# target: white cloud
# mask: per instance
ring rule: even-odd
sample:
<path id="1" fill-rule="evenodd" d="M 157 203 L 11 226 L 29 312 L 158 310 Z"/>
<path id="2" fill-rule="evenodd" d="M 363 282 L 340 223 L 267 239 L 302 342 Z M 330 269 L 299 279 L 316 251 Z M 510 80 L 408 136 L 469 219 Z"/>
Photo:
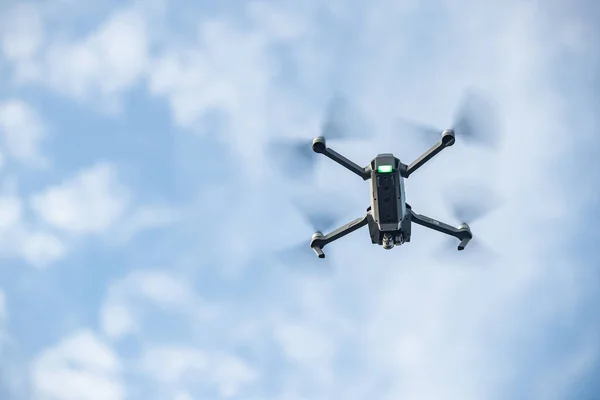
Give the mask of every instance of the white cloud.
<path id="1" fill-rule="evenodd" d="M 127 213 L 127 217 L 124 218 L 117 231 L 113 236 L 114 240 L 120 243 L 127 243 L 135 236 L 143 231 L 166 227 L 172 225 L 180 220 L 181 216 L 180 212 L 172 207 L 161 205 L 143 205 L 136 208 L 130 209 Z"/>
<path id="2" fill-rule="evenodd" d="M 25 259 L 32 264 L 39 267 L 43 267 L 66 256 L 67 252 L 67 247 L 60 239 L 53 235 L 45 232 L 37 231 L 33 232 L 30 232 L 23 244 L 22 250 L 22 254 Z"/>
<path id="3" fill-rule="evenodd" d="M 140 362 L 142 370 L 153 378 L 163 383 L 169 384 L 173 384 L 183 379 L 185 374 L 189 378 L 198 376 L 209 367 L 208 358 L 205 353 L 195 349 L 182 346 L 164 346 L 160 347 L 151 347 L 146 350 Z"/>
<path id="4" fill-rule="evenodd" d="M 208 352 L 198 350 L 192 347 L 181 346 L 157 345 L 146 349 L 140 363 L 141 370 L 154 380 L 175 387 L 186 383 L 192 386 L 199 386 L 205 389 L 217 388 L 220 398 L 226 399 L 233 398 L 243 392 L 246 386 L 256 381 L 259 377 L 258 372 L 237 357 L 212 351 Z"/>
<path id="5" fill-rule="evenodd" d="M 169 273 L 158 270 L 132 272 L 126 277 L 110 286 L 100 313 L 100 323 L 105 334 L 114 339 L 118 339 L 128 334 L 141 333 L 140 324 L 144 323 L 146 314 L 151 313 L 155 307 L 168 312 L 180 313 L 201 321 L 211 317 L 215 314 L 215 310 L 195 293 L 189 282 L 178 278 Z"/>
<path id="6" fill-rule="evenodd" d="M 0 361 L 3 355 L 4 346 L 8 340 L 7 326 L 8 318 L 9 317 L 7 307 L 6 300 L 6 296 L 4 291 L 0 290 Z"/>
<path id="7" fill-rule="evenodd" d="M 0 290 L 0 321 L 4 322 L 4 321 L 7 317 L 6 300 L 4 292 Z"/>
<path id="8" fill-rule="evenodd" d="M 102 235 L 108 243 L 125 244 L 143 231 L 165 227 L 175 222 L 179 213 L 171 207 L 150 205 L 134 205 L 132 192 L 120 179 L 117 168 L 113 164 L 102 162 L 85 168 L 57 185 L 50 186 L 30 198 L 31 207 L 42 222 L 53 228 L 73 236 L 88 235 Z M 48 252 L 56 248 L 49 238 L 37 237 L 31 246 L 43 246 Z"/>
<path id="9" fill-rule="evenodd" d="M 45 267 L 62 258 L 67 254 L 67 245 L 54 235 L 41 229 L 31 226 L 25 218 L 23 203 L 21 199 L 18 195 L 10 193 L 4 193 L 0 195 L 0 232 L 5 239 L 0 244 L 0 254 L 11 257 L 20 257 L 32 265 L 39 268 Z"/>
<path id="10" fill-rule="evenodd" d="M 115 166 L 105 163 L 99 163 L 79 172 L 73 177 L 32 197 L 31 202 L 32 208 L 43 221 L 53 227 L 74 235 L 101 233 L 109 229 L 121 219 L 129 203 L 129 191 L 119 182 Z"/>
<path id="11" fill-rule="evenodd" d="M 110 15 L 99 28 L 84 37 L 72 38 L 65 36 L 65 32 L 57 31 L 49 21 L 56 23 L 57 17 L 51 8 L 31 3 L 8 7 L 3 20 L 9 21 L 0 32 L 3 52 L 14 68 L 15 82 L 19 84 L 35 84 L 49 88 L 57 92 L 80 100 L 94 101 L 106 111 L 114 112 L 120 109 L 120 94 L 134 85 L 143 77 L 148 59 L 149 48 L 147 27 L 141 11 L 135 8 L 119 10 Z"/>
<path id="12" fill-rule="evenodd" d="M 2 47 L 5 57 L 12 60 L 27 59 L 33 56 L 38 50 L 42 42 L 43 31 L 42 20 L 38 9 L 31 4 L 21 4 L 13 7 L 11 14 L 7 13 L 3 19 L 2 30 L 4 34 L 2 38 Z"/>
<path id="13" fill-rule="evenodd" d="M 8 153 L 17 160 L 23 162 L 35 165 L 39 165 L 45 162 L 40 151 L 40 146 L 45 136 L 45 128 L 43 123 L 37 113 L 31 106 L 24 102 L 19 100 L 9 100 L 0 103 L 0 134 L 2 137 L 2 141 Z"/>
<path id="14" fill-rule="evenodd" d="M 338 350 L 338 347 L 334 339 L 331 331 L 326 329 L 319 323 L 312 323 L 291 322 L 281 324 L 275 327 L 274 335 L 276 340 L 281 347 L 285 356 L 289 358 L 292 362 L 303 369 L 303 373 L 322 381 L 332 378 L 331 374 L 334 358 Z"/>
<path id="15" fill-rule="evenodd" d="M 39 8 L 30 3 L 21 2 L 20 4 L 16 4 L 11 8 L 5 9 L 0 18 L 0 48 L 5 58 L 14 63 L 16 79 L 22 79 L 35 76 L 40 72 L 35 62 L 35 58 L 44 43 L 45 36 L 44 27 L 44 22 Z"/>
<path id="16" fill-rule="evenodd" d="M 211 21 L 199 27 L 199 43 L 188 50 L 168 52 L 158 60 L 150 75 L 150 87 L 155 94 L 162 95 L 168 99 L 176 122 L 184 127 L 192 127 L 204 113 L 212 108 L 223 109 L 236 112 L 245 106 L 260 108 L 265 106 L 263 98 L 259 103 L 250 104 L 245 101 L 249 98 L 257 100 L 256 96 L 260 97 L 261 90 L 266 89 L 270 67 L 264 57 L 264 39 L 251 33 L 246 34 L 237 30 L 227 21 Z M 235 62 L 234 56 L 244 59 L 246 63 L 263 68 L 250 71 L 245 65 Z M 252 126 L 257 122 L 246 121 Z"/>
<path id="17" fill-rule="evenodd" d="M 23 210 L 22 203 L 19 197 L 15 196 L 2 196 L 0 199 L 0 229 L 5 232 L 16 225 L 20 223 L 22 216 Z"/>
<path id="18" fill-rule="evenodd" d="M 113 340 L 117 340 L 131 334 L 136 334 L 147 344 L 140 353 L 140 357 L 135 362 L 136 368 L 131 370 L 150 378 L 155 384 L 160 393 L 167 393 L 184 398 L 198 390 L 218 391 L 220 398 L 232 398 L 244 392 L 244 388 L 253 383 L 259 378 L 260 373 L 243 360 L 214 345 L 210 345 L 210 349 L 199 346 L 186 345 L 176 342 L 169 344 L 156 344 L 152 342 L 152 334 L 147 327 L 155 323 L 171 325 L 171 321 L 179 321 L 178 316 L 185 321 L 191 321 L 193 326 L 204 326 L 203 330 L 214 323 L 213 316 L 223 315 L 196 294 L 189 281 L 177 278 L 172 272 L 151 270 L 134 272 L 111 286 L 100 313 L 100 323 L 105 334 Z"/>
<path id="19" fill-rule="evenodd" d="M 173 400 L 193 400 L 193 398 L 188 393 L 184 392 L 179 392 L 181 393 L 177 393 L 174 397 Z"/>
<path id="20" fill-rule="evenodd" d="M 35 393 L 38 399 L 67 400 L 120 400 L 125 399 L 125 391 L 119 377 L 120 371 L 120 364 L 112 349 L 104 343 L 90 331 L 85 330 L 76 332 L 65 338 L 55 346 L 45 350 L 33 361 L 31 371 L 31 378 Z"/>
<path id="21" fill-rule="evenodd" d="M 227 399 L 237 396 L 244 386 L 257 381 L 260 376 L 259 373 L 237 357 L 226 354 L 214 356 L 213 361 L 214 368 L 210 373 L 212 379 L 217 385 L 219 389 L 219 393 L 221 397 Z"/>
<path id="22" fill-rule="evenodd" d="M 197 40 L 190 47 L 170 46 L 160 55 L 156 57 L 148 73 L 149 89 L 155 96 L 164 98 L 168 103 L 173 119 L 178 126 L 202 133 L 212 132 L 202 129 L 205 116 L 215 110 L 224 115 L 227 129 L 222 133 L 230 139 L 229 143 L 238 151 L 239 161 L 245 165 L 244 174 L 262 176 L 268 163 L 254 155 L 260 153 L 266 137 L 276 128 L 281 133 L 304 133 L 307 123 L 302 104 L 291 96 L 277 96 L 280 91 L 285 91 L 286 87 L 272 84 L 280 72 L 280 66 L 269 56 L 271 41 L 260 32 L 240 29 L 234 22 L 226 19 L 214 19 L 199 25 Z M 286 123 L 286 129 L 281 129 L 281 123 Z"/>
<path id="23" fill-rule="evenodd" d="M 134 11 L 127 10 L 112 15 L 98 30 L 88 37 L 82 40 L 70 42 L 62 41 L 56 41 L 51 44 L 44 56 L 43 65 L 48 67 L 49 81 L 53 88 L 58 91 L 62 91 L 77 98 L 86 99 L 92 96 L 98 96 L 103 100 L 116 101 L 115 94 L 119 94 L 122 90 L 130 87 L 137 82 L 143 73 L 147 60 L 148 44 L 146 40 L 146 27 L 142 18 Z"/>
<path id="24" fill-rule="evenodd" d="M 307 13 L 313 7 L 294 3 L 283 4 L 276 8 L 272 7 L 267 1 L 256 1 L 249 4 L 247 10 L 249 16 L 253 23 L 261 27 L 260 34 L 270 41 L 279 41 L 284 42 L 292 40 L 297 40 L 310 33 L 310 25 Z"/>
<path id="25" fill-rule="evenodd" d="M 118 338 L 137 330 L 138 326 L 136 319 L 133 315 L 129 305 L 121 304 L 106 304 L 101 311 L 100 318 L 103 330 L 106 335 L 111 338 Z"/>
<path id="26" fill-rule="evenodd" d="M 169 306 L 183 306 L 191 302 L 194 298 L 193 293 L 187 282 L 175 278 L 168 273 L 149 273 L 137 275 L 139 287 L 138 288 L 140 294 L 146 298 L 158 304 Z"/>

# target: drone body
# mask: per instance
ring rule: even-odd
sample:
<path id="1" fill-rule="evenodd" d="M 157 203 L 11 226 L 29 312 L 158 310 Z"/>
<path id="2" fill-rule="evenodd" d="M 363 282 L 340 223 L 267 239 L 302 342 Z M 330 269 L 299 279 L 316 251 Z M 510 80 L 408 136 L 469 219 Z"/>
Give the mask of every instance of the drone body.
<path id="1" fill-rule="evenodd" d="M 453 236 L 460 240 L 458 250 L 463 250 L 472 237 L 469 226 L 465 223 L 461 224 L 457 228 L 425 216 L 415 213 L 406 201 L 404 182 L 411 174 L 445 148 L 453 145 L 455 141 L 455 135 L 453 130 L 444 130 L 442 134 L 441 140 L 410 165 L 404 164 L 392 154 L 380 154 L 366 167 L 361 167 L 330 148 L 328 148 L 324 137 L 318 137 L 313 140 L 312 147 L 313 151 L 324 155 L 359 176 L 364 180 L 370 180 L 371 198 L 371 204 L 364 217 L 358 218 L 326 235 L 318 231 L 313 234 L 310 246 L 319 258 L 325 258 L 323 247 L 328 244 L 348 234 L 368 225 L 372 243 L 379 245 L 388 250 L 396 246 L 410 241 L 411 233 L 411 226 L 413 222 L 422 226 Z"/>

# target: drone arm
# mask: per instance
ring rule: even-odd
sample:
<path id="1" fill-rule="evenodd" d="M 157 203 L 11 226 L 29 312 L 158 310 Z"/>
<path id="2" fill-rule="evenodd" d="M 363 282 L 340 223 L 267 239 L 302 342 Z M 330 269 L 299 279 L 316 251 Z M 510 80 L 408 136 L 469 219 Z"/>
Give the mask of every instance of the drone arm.
<path id="1" fill-rule="evenodd" d="M 423 154 L 407 167 L 404 174 L 404 177 L 407 178 L 418 169 L 440 152 L 446 147 L 442 141 L 441 140 Z"/>
<path id="2" fill-rule="evenodd" d="M 335 162 L 336 162 L 359 176 L 364 180 L 368 180 L 370 178 L 370 174 L 366 168 L 361 167 L 358 165 L 332 149 L 326 147 L 326 151 L 323 154 Z"/>
<path id="3" fill-rule="evenodd" d="M 368 180 L 370 177 L 370 172 L 368 168 L 363 168 L 332 149 L 327 147 L 324 141 L 318 141 L 313 144 L 313 151 L 324 155 L 330 159 L 344 167 L 359 176 L 364 180 Z"/>
<path id="4" fill-rule="evenodd" d="M 443 130 L 441 140 L 433 146 L 411 164 L 406 167 L 402 172 L 402 177 L 407 178 L 414 172 L 422 166 L 445 148 L 452 146 L 455 142 L 455 135 L 453 130 Z"/>
<path id="5" fill-rule="evenodd" d="M 467 229 L 460 229 L 426 216 L 414 213 L 411 209 L 410 211 L 411 215 L 411 221 L 417 224 L 436 231 L 455 237 L 461 241 L 458 247 L 458 250 L 463 250 L 472 238 L 471 232 Z"/>
<path id="6" fill-rule="evenodd" d="M 361 228 L 367 225 L 369 221 L 370 214 L 368 212 L 364 217 L 358 218 L 322 237 L 316 237 L 311 240 L 310 246 L 315 252 L 319 258 L 324 258 L 325 256 L 322 250 L 324 246 Z"/>

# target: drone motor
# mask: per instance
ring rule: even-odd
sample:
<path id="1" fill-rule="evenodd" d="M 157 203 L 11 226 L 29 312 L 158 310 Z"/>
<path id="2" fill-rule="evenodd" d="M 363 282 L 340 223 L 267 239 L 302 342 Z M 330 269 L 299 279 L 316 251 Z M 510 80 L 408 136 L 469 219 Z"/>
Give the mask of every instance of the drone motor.
<path id="1" fill-rule="evenodd" d="M 442 132 L 442 143 L 443 143 L 445 147 L 449 147 L 455 144 L 455 134 L 453 130 L 451 129 L 447 129 Z"/>

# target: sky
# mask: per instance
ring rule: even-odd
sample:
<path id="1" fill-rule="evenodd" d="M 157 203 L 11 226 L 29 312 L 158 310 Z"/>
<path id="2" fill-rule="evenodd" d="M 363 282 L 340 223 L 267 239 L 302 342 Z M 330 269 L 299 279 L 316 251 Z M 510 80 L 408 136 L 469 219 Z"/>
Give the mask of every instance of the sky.
<path id="1" fill-rule="evenodd" d="M 0 398 L 10 400 L 296 400 L 595 399 L 600 393 L 600 264 L 596 223 L 600 218 L 599 49 L 598 4 L 592 0 L 418 1 L 413 0 L 192 2 L 183 0 L 75 1 L 3 0 L 0 11 Z M 323 157 L 312 175 L 296 181 L 286 177 L 268 154 L 269 143 L 276 138 L 310 139 L 318 135 L 328 101 L 338 92 L 350 98 L 371 137 L 359 142 L 330 142 L 331 147 L 364 166 L 377 154 L 391 152 L 408 164 L 431 145 L 398 125 L 403 117 L 446 129 L 464 92 L 474 87 L 494 100 L 499 122 L 499 151 L 494 153 L 461 142 L 437 156 L 406 182 L 408 200 L 415 211 L 454 224 L 446 194 L 468 182 L 493 188 L 502 206 L 472 227 L 474 234 L 497 254 L 494 258 L 471 252 L 439 254 L 446 237 L 416 226 L 410 243 L 387 252 L 371 243 L 364 229 L 328 246 L 326 260 L 281 250 L 296 243 L 308 243 L 312 231 L 290 199 L 311 199 L 312 207 L 343 214 L 340 224 L 363 215 L 369 203 L 367 183 Z M 290 161 L 298 176 L 304 172 Z"/>

